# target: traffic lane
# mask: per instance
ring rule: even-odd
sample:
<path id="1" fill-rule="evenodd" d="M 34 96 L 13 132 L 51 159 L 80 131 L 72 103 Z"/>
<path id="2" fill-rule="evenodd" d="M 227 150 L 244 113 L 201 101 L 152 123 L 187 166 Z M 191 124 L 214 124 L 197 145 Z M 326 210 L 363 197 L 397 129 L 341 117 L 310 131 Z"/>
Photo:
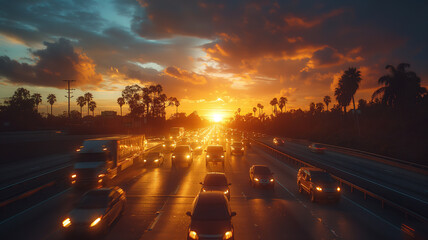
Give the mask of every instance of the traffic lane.
<path id="1" fill-rule="evenodd" d="M 360 186 L 364 186 L 366 189 L 376 193 L 381 194 L 397 203 L 414 210 L 415 211 L 419 211 L 416 209 L 426 209 L 428 202 L 426 195 L 421 191 L 425 191 L 419 186 L 424 185 L 424 181 L 408 183 L 397 178 L 397 175 L 388 175 L 381 177 L 386 173 L 383 171 L 370 171 L 374 173 L 371 176 L 366 169 L 371 169 L 367 166 L 363 166 L 358 164 L 349 165 L 344 158 L 336 158 L 332 155 L 333 153 L 318 154 L 310 152 L 300 145 L 289 143 L 279 149 L 291 155 L 306 161 L 311 164 L 316 165 L 322 165 L 321 167 L 340 177 Z M 394 182 L 400 182 L 399 186 L 392 184 Z M 417 189 L 420 190 L 416 193 L 410 189 Z M 353 158 L 351 155 L 349 158 Z M 417 206 L 414 209 L 413 206 Z M 339 155 L 343 157 L 340 153 Z"/>
<path id="2" fill-rule="evenodd" d="M 427 200 L 426 195 L 423 191 L 428 187 L 428 177 L 423 175 L 381 163 L 372 160 L 337 152 L 327 150 L 324 154 L 311 153 L 307 148 L 307 146 L 297 143 L 287 141 L 285 145 L 278 148 L 284 150 L 288 153 L 297 155 L 304 158 L 320 159 L 323 162 L 327 162 L 341 168 L 351 170 L 362 177 L 370 178 L 370 179 L 381 182 L 391 187 L 399 189 L 403 192 L 417 196 L 418 198 Z M 270 140 L 265 138 L 263 142 L 271 146 L 273 146 Z M 400 178 L 395 177 L 399 174 Z"/>
<path id="3" fill-rule="evenodd" d="M 205 154 L 202 154 L 195 159 L 189 168 L 178 168 L 174 170 L 178 172 L 184 173 L 184 177 L 174 192 L 169 195 L 163 206 L 159 208 L 157 217 L 153 221 L 145 233 L 140 239 L 185 239 L 187 234 L 187 228 L 189 224 L 189 218 L 185 213 L 190 210 L 194 199 L 201 189 L 199 182 L 202 182 L 204 177 L 209 170 L 205 165 Z M 209 166 L 215 169 L 215 171 L 223 171 L 217 166 Z"/>
<path id="4" fill-rule="evenodd" d="M 425 197 L 421 197 L 405 189 L 395 187 L 390 184 L 387 178 L 379 180 L 373 178 L 362 173 L 359 166 L 355 164 L 355 169 L 348 169 L 338 166 L 338 164 L 332 161 L 328 153 L 324 154 L 317 154 L 306 151 L 306 153 L 302 152 L 299 157 L 298 150 L 295 150 L 296 154 L 289 154 L 294 155 L 301 159 L 306 161 L 311 164 L 317 166 L 330 172 L 335 175 L 348 181 L 369 191 L 377 194 L 395 203 L 418 213 L 423 216 L 427 216 L 428 212 L 428 203 Z M 396 175 L 390 178 L 398 179 Z M 313 157 L 306 157 L 309 153 Z M 418 184 L 414 184 L 415 186 L 419 186 Z"/>
<path id="5" fill-rule="evenodd" d="M 297 202 L 304 208 L 304 212 L 309 212 L 313 219 L 321 223 L 333 234 L 335 238 L 352 239 L 401 239 L 401 232 L 399 226 L 399 219 L 394 218 L 394 214 L 388 212 L 384 209 L 378 210 L 371 210 L 372 205 L 359 204 L 357 199 L 352 195 L 342 192 L 342 198 L 339 204 L 329 203 L 325 202 L 315 203 L 310 202 L 310 197 L 306 194 L 299 194 L 296 183 L 297 170 L 294 168 L 278 160 L 259 149 L 258 148 L 257 152 L 265 158 L 259 160 L 255 163 L 268 165 L 273 172 L 275 172 L 275 177 L 277 185 L 276 189 L 283 189 Z M 382 218 L 385 214 L 389 218 Z M 392 217 L 395 219 L 388 219 Z"/>
<path id="6" fill-rule="evenodd" d="M 319 223 L 311 219 L 310 214 L 301 214 L 302 209 L 297 204 L 290 201 L 283 191 L 279 193 L 275 193 L 269 190 L 251 188 L 248 182 L 248 173 L 249 165 L 245 157 L 240 157 L 232 156 L 227 158 L 225 172 L 230 182 L 232 182 L 231 191 L 231 205 L 232 211 L 237 211 L 237 216 L 232 219 L 235 229 L 236 239 L 282 239 L 285 237 L 291 237 L 297 239 L 320 239 L 331 234 Z M 176 197 L 171 197 L 161 211 L 154 227 L 151 231 L 146 232 L 141 239 L 185 239 L 191 219 L 185 215 L 185 212 L 191 210 L 193 199 L 200 190 L 200 186 L 197 184 L 204 176 L 207 170 L 204 165 L 204 161 L 199 161 L 199 165 L 195 165 L 191 172 L 185 177 Z"/>
<path id="7" fill-rule="evenodd" d="M 334 237 L 328 228 L 318 221 L 286 191 L 276 184 L 274 191 L 262 188 L 253 188 L 249 182 L 249 169 L 252 164 L 266 164 L 265 156 L 252 149 L 246 151 L 245 156 L 232 156 L 232 161 L 236 170 L 230 175 L 232 182 L 237 182 L 233 186 L 238 187 L 241 194 L 244 198 L 233 199 L 231 202 L 232 208 L 236 210 L 238 215 L 234 218 L 237 239 L 333 239 Z"/>

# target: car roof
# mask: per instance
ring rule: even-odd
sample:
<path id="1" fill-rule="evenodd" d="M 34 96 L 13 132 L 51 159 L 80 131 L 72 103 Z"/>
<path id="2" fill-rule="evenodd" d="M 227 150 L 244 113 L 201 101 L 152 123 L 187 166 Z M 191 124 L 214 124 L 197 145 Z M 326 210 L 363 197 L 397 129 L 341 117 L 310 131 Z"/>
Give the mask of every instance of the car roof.
<path id="1" fill-rule="evenodd" d="M 253 168 L 258 167 L 256 168 L 260 167 L 267 168 L 269 169 L 270 168 L 266 165 L 252 165 Z"/>
<path id="2" fill-rule="evenodd" d="M 205 175 L 224 175 L 225 177 L 225 173 L 221 172 L 209 172 Z"/>

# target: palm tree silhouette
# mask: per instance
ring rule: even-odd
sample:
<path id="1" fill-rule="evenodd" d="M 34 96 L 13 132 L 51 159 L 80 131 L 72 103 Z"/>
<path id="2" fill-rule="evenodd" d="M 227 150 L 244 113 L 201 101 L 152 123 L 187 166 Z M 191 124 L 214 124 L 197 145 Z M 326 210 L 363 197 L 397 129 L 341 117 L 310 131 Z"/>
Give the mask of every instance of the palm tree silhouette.
<path id="1" fill-rule="evenodd" d="M 94 117 L 94 111 L 97 106 L 96 107 L 96 102 L 94 101 L 90 101 L 88 105 L 88 107 L 90 110 L 91 111 L 92 111 Z"/>
<path id="2" fill-rule="evenodd" d="M 262 105 L 259 103 L 258 102 L 257 107 L 259 110 L 259 118 L 261 115 L 261 109 Z"/>
<path id="3" fill-rule="evenodd" d="M 339 80 L 338 88 L 335 89 L 335 95 L 340 105 L 344 107 L 345 112 L 346 114 L 346 105 L 347 107 L 352 99 L 354 110 L 355 113 L 355 103 L 354 96 L 356 91 L 359 87 L 359 83 L 361 82 L 361 72 L 355 68 L 350 68 L 344 72 L 344 73 Z"/>
<path id="4" fill-rule="evenodd" d="M 76 100 L 78 106 L 80 106 L 81 113 L 81 117 L 83 117 L 83 111 L 82 113 L 83 106 L 87 105 L 86 104 L 86 100 L 85 97 L 81 96 L 79 96 Z"/>
<path id="5" fill-rule="evenodd" d="M 42 102 L 42 98 L 40 94 L 39 93 L 35 93 L 32 95 L 32 99 L 33 99 L 36 106 L 37 111 L 38 113 L 38 107 L 41 102 Z"/>
<path id="6" fill-rule="evenodd" d="M 178 108 L 180 105 L 180 103 L 177 98 L 174 98 L 175 102 L 174 103 L 176 107 L 176 112 L 178 115 Z"/>
<path id="7" fill-rule="evenodd" d="M 89 92 L 88 92 L 84 94 L 84 97 L 88 106 L 88 117 L 89 115 L 89 109 L 90 111 L 89 105 L 93 98 L 93 94 Z"/>
<path id="8" fill-rule="evenodd" d="M 286 110 L 286 105 L 288 101 L 289 100 L 285 97 L 281 97 L 279 100 L 279 106 L 281 110 L 282 113 L 283 109 L 282 111 L 283 107 L 285 112 Z"/>
<path id="9" fill-rule="evenodd" d="M 323 100 L 327 108 L 327 112 L 328 110 L 328 106 L 330 102 L 331 104 L 331 97 L 329 96 L 325 96 Z"/>
<path id="10" fill-rule="evenodd" d="M 53 115 L 52 112 L 53 112 L 52 109 L 53 105 L 57 100 L 56 101 L 56 96 L 53 94 L 49 94 L 47 97 L 47 101 L 51 106 L 51 116 Z"/>
<path id="11" fill-rule="evenodd" d="M 426 88 L 420 86 L 421 79 L 417 76 L 415 72 L 405 70 L 410 67 L 410 64 L 404 63 L 400 63 L 396 68 L 391 65 L 387 65 L 385 69 L 389 70 L 389 74 L 381 77 L 378 81 L 379 84 L 383 84 L 385 86 L 376 90 L 372 95 L 372 99 L 381 96 L 381 101 L 385 104 L 392 107 L 410 105 L 415 103 L 422 99 L 423 95 L 427 93 Z"/>
<path id="12" fill-rule="evenodd" d="M 254 108 L 252 109 L 254 113 L 254 118 L 256 115 L 257 108 L 256 107 L 252 107 Z"/>
<path id="13" fill-rule="evenodd" d="M 122 107 L 125 103 L 125 99 L 123 97 L 119 97 L 117 100 L 117 102 L 120 107 L 120 114 L 122 117 Z"/>
<path id="14" fill-rule="evenodd" d="M 273 115 L 276 115 L 276 110 L 277 112 L 276 108 L 277 109 L 276 105 L 278 104 L 278 101 L 276 97 L 274 98 L 270 101 L 270 106 L 271 104 L 272 108 Z"/>
<path id="15" fill-rule="evenodd" d="M 241 109 L 242 108 L 238 108 L 237 111 L 238 115 L 240 115 Z"/>

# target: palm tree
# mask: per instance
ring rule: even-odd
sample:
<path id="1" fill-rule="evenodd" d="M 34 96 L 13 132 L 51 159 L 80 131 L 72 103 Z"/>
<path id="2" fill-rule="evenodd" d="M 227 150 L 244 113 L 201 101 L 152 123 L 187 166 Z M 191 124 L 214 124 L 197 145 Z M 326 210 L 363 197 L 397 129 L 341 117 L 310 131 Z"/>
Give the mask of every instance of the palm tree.
<path id="1" fill-rule="evenodd" d="M 47 102 L 51 105 L 51 115 L 53 115 L 52 113 L 52 109 L 53 105 L 57 100 L 55 95 L 53 94 L 49 94 L 47 98 Z"/>
<path id="2" fill-rule="evenodd" d="M 91 111 L 92 111 L 94 117 L 94 111 L 97 106 L 96 107 L 96 102 L 94 101 L 90 101 L 88 105 L 88 107 L 90 110 Z"/>
<path id="3" fill-rule="evenodd" d="M 84 97 L 88 106 L 88 114 L 89 116 L 89 112 L 90 108 L 89 109 L 89 104 L 92 100 L 93 98 L 93 94 L 89 92 L 88 92 L 84 94 Z"/>
<path id="4" fill-rule="evenodd" d="M 119 97 L 117 100 L 117 102 L 120 107 L 120 114 L 122 117 L 122 107 L 125 103 L 125 99 L 123 97 Z"/>
<path id="5" fill-rule="evenodd" d="M 38 113 L 38 107 L 41 102 L 42 102 L 42 98 L 40 94 L 38 93 L 34 93 L 32 96 L 33 101 L 34 99 L 34 104 L 36 105 L 37 111 Z"/>
<path id="6" fill-rule="evenodd" d="M 404 63 L 400 63 L 396 68 L 390 64 L 385 67 L 390 73 L 381 77 L 378 81 L 379 84 L 383 84 L 385 86 L 378 89 L 373 93 L 372 98 L 377 98 L 375 97 L 381 96 L 381 101 L 385 104 L 392 107 L 415 104 L 417 102 L 427 93 L 427 89 L 420 86 L 421 79 L 412 71 L 405 70 L 410 67 L 410 64 Z"/>
<path id="7" fill-rule="evenodd" d="M 273 98 L 270 102 L 270 105 L 272 105 L 272 111 L 275 116 L 277 111 L 277 106 L 275 106 L 279 103 L 278 102 L 277 98 Z"/>
<path id="8" fill-rule="evenodd" d="M 174 98 L 175 102 L 174 103 L 176 107 L 176 112 L 178 115 L 178 108 L 180 105 L 180 103 L 177 98 Z"/>
<path id="9" fill-rule="evenodd" d="M 355 103 L 354 96 L 356 91 L 359 87 L 359 83 L 361 82 L 361 72 L 355 68 L 350 68 L 344 72 L 344 73 L 339 80 L 338 88 L 335 89 L 335 95 L 340 105 L 344 107 L 346 114 L 346 105 L 347 107 L 352 99 L 354 110 L 355 113 Z"/>
<path id="10" fill-rule="evenodd" d="M 261 108 L 263 106 L 259 103 L 258 102 L 257 107 L 259 110 L 259 118 L 261 114 Z"/>
<path id="11" fill-rule="evenodd" d="M 256 107 L 252 107 L 254 108 L 252 109 L 254 113 L 254 118 L 256 115 L 255 116 L 257 109 Z"/>
<path id="12" fill-rule="evenodd" d="M 281 110 L 281 112 L 282 112 L 283 107 L 285 112 L 286 110 L 286 105 L 288 101 L 289 100 L 285 97 L 281 97 L 279 100 L 279 106 Z"/>
<path id="13" fill-rule="evenodd" d="M 327 108 L 327 112 L 328 110 L 328 106 L 330 102 L 331 104 L 331 97 L 329 96 L 325 96 L 323 100 Z"/>
<path id="14" fill-rule="evenodd" d="M 80 106 L 81 113 L 81 117 L 83 117 L 83 111 L 82 113 L 83 106 L 87 105 L 86 104 L 86 100 L 84 96 L 79 96 L 76 100 L 78 106 Z"/>
<path id="15" fill-rule="evenodd" d="M 237 111 L 238 115 L 240 115 L 241 109 L 242 108 L 238 108 Z"/>

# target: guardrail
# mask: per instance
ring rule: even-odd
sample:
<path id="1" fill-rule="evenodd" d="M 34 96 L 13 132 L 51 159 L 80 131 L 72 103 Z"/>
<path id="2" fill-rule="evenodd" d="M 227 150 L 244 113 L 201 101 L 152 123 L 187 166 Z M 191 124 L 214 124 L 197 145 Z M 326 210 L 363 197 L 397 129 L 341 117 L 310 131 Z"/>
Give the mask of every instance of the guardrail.
<path id="1" fill-rule="evenodd" d="M 364 194 L 364 199 L 367 199 L 367 196 L 369 196 L 380 201 L 383 209 L 387 205 L 394 208 L 403 213 L 406 219 L 410 216 L 418 220 L 423 223 L 428 223 L 428 219 L 425 217 L 413 211 L 401 206 L 398 204 L 379 195 L 367 190 L 360 186 L 354 184 L 346 180 L 334 175 L 331 175 L 339 182 L 341 186 L 346 185 L 350 188 L 351 192 L 358 190 Z M 288 161 L 295 165 L 299 166 L 311 167 L 315 167 L 315 166 L 282 152 L 263 143 L 256 140 L 252 139 L 253 142 L 266 149 L 272 153 L 277 157 L 279 157 Z"/>
<path id="2" fill-rule="evenodd" d="M 426 175 L 428 175 L 428 166 L 419 164 L 390 157 L 377 154 L 356 149 L 354 149 L 338 146 L 322 143 L 318 143 L 332 150 L 349 154 L 358 154 L 363 157 L 372 157 L 369 159 L 379 162 L 392 166 L 397 167 L 411 171 Z M 307 145 L 311 144 L 311 142 L 307 140 L 297 139 L 287 139 L 290 141 L 295 142 L 300 144 Z"/>

